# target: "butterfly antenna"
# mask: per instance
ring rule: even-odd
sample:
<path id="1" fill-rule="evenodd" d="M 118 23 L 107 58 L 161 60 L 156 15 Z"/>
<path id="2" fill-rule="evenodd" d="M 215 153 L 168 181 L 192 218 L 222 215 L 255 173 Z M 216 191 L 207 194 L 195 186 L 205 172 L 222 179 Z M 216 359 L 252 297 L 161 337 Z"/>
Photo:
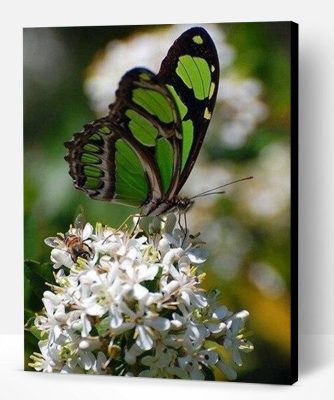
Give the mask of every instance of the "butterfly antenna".
<path id="1" fill-rule="evenodd" d="M 213 191 L 215 192 L 211 192 L 197 195 L 191 198 L 192 199 L 203 197 L 210 196 L 208 195 L 224 194 L 227 192 L 223 191 Z"/>
<path id="2" fill-rule="evenodd" d="M 205 191 L 198 194 L 190 198 L 191 200 L 200 197 L 202 197 L 213 194 L 220 194 L 225 193 L 224 191 L 220 192 L 216 192 L 217 190 L 230 185 L 240 182 L 248 180 L 253 179 L 253 176 L 250 176 L 243 178 L 227 183 L 216 187 Z"/>

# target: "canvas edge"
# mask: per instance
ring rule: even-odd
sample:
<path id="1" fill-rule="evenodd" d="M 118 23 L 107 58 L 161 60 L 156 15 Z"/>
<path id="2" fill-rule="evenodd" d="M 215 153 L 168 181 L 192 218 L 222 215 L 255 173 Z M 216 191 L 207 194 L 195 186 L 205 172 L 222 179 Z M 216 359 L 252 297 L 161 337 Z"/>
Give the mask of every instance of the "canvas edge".
<path id="1" fill-rule="evenodd" d="M 291 111 L 291 251 L 290 257 L 291 265 L 291 362 L 290 385 L 298 381 L 298 201 L 298 162 L 299 158 L 298 149 L 298 90 L 298 72 L 299 50 L 298 40 L 299 36 L 299 24 L 291 21 Z"/>

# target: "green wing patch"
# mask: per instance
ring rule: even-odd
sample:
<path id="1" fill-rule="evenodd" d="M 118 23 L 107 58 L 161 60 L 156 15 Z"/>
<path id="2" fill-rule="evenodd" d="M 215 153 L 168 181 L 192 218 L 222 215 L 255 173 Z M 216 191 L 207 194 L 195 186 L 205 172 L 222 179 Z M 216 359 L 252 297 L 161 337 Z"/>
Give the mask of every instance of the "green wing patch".
<path id="1" fill-rule="evenodd" d="M 166 193 L 170 186 L 172 178 L 173 172 L 173 148 L 169 141 L 164 138 L 158 140 L 156 148 L 156 158 L 162 182 L 163 193 Z"/>
<path id="2" fill-rule="evenodd" d="M 169 123 L 173 122 L 173 112 L 171 107 L 166 98 L 160 93 L 150 89 L 137 88 L 132 91 L 133 101 L 144 109 L 152 115 L 156 116 L 161 122 L 165 123 Z"/>
<path id="3" fill-rule="evenodd" d="M 138 157 L 131 147 L 123 140 L 119 139 L 116 143 L 115 169 L 116 173 L 115 180 L 115 190 L 114 199 L 121 203 L 129 204 L 139 206 L 146 200 L 149 189 L 148 182 L 145 176 L 144 170 Z"/>
<path id="4" fill-rule="evenodd" d="M 208 97 L 211 81 L 211 74 L 209 66 L 205 59 L 198 57 L 193 57 L 189 55 L 184 55 L 179 58 L 177 67 L 176 72 L 180 77 L 188 88 L 193 90 L 194 95 L 197 99 L 202 100 Z"/>
<path id="5" fill-rule="evenodd" d="M 181 169 L 183 170 L 184 167 L 188 159 L 192 146 L 194 138 L 194 128 L 192 120 L 189 119 L 182 122 L 183 134 L 182 152 L 181 163 Z"/>
<path id="6" fill-rule="evenodd" d="M 128 109 L 125 114 L 130 120 L 128 126 L 135 139 L 139 142 L 145 146 L 152 147 L 156 145 L 156 139 L 158 135 L 158 129 L 147 119 L 134 110 Z"/>

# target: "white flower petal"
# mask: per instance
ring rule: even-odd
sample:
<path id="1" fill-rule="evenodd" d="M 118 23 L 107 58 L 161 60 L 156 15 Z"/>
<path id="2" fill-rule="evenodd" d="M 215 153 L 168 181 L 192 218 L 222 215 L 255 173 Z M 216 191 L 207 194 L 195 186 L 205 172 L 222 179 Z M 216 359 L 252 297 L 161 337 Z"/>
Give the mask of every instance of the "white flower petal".
<path id="1" fill-rule="evenodd" d="M 107 310 L 107 306 L 96 303 L 95 303 L 85 309 L 88 315 L 102 317 L 105 313 Z"/>
<path id="2" fill-rule="evenodd" d="M 145 300 L 145 306 L 150 306 L 152 304 L 157 304 L 163 299 L 163 295 L 161 293 L 157 292 L 158 293 L 148 293 Z"/>
<path id="3" fill-rule="evenodd" d="M 162 291 L 163 294 L 167 294 L 169 295 L 174 292 L 181 287 L 178 281 L 174 280 L 170 282 L 167 285 L 163 286 Z"/>
<path id="4" fill-rule="evenodd" d="M 212 366 L 216 364 L 218 360 L 218 355 L 215 351 L 211 350 L 205 350 L 199 352 L 199 357 L 200 361 L 208 365 Z"/>
<path id="5" fill-rule="evenodd" d="M 208 252 L 206 249 L 200 248 L 194 248 L 187 252 L 187 255 L 192 263 L 196 264 L 200 264 L 205 262 L 208 256 Z"/>
<path id="6" fill-rule="evenodd" d="M 222 331 L 226 328 L 226 324 L 222 322 L 223 323 L 217 322 L 219 323 L 213 322 L 208 322 L 210 323 L 206 323 L 207 328 L 208 328 L 211 333 L 218 333 Z"/>
<path id="7" fill-rule="evenodd" d="M 138 334 L 137 341 L 136 339 L 136 344 L 143 350 L 150 350 L 153 346 L 153 340 L 151 336 L 149 334 L 147 330 L 144 326 L 138 325 L 136 330 Z"/>
<path id="8" fill-rule="evenodd" d="M 193 293 L 193 291 L 190 295 L 191 297 L 191 301 L 193 305 L 197 307 L 202 308 L 206 307 L 208 305 L 207 300 L 207 299 L 204 293 Z"/>
<path id="9" fill-rule="evenodd" d="M 140 300 L 144 298 L 148 293 L 148 289 L 147 289 L 143 286 L 139 284 L 135 284 L 133 287 L 133 297 L 138 300 Z"/>
<path id="10" fill-rule="evenodd" d="M 86 223 L 86 224 L 83 230 L 82 235 L 82 239 L 85 240 L 91 237 L 91 236 L 93 232 L 93 228 L 91 224 L 90 223 Z"/>
<path id="11" fill-rule="evenodd" d="M 82 332 L 82 336 L 85 337 L 89 334 L 92 328 L 92 326 L 89 320 L 85 314 L 83 313 L 81 314 Z"/>
<path id="12" fill-rule="evenodd" d="M 237 348 L 234 347 L 232 351 L 232 356 L 234 363 L 238 365 L 238 366 L 242 366 L 242 361 L 241 356 Z"/>
<path id="13" fill-rule="evenodd" d="M 232 313 L 230 312 L 226 306 L 219 306 L 215 308 L 212 314 L 213 318 L 222 319 L 231 316 Z"/>
<path id="14" fill-rule="evenodd" d="M 153 328 L 159 331 L 165 331 L 169 329 L 170 329 L 170 321 L 166 318 L 161 317 L 157 317 L 153 319 L 148 319 L 146 323 Z"/>
<path id="15" fill-rule="evenodd" d="M 79 364 L 83 369 L 88 370 L 92 369 L 94 364 L 95 364 L 95 358 L 92 352 L 88 351 L 80 351 L 80 355 L 78 359 L 78 362 Z"/>
<path id="16" fill-rule="evenodd" d="M 74 263 L 69 253 L 66 251 L 58 249 L 53 249 L 51 252 L 51 260 L 54 264 L 54 268 L 57 269 L 63 266 L 70 268 Z"/>
<path id="17" fill-rule="evenodd" d="M 124 322 L 120 325 L 112 328 L 113 333 L 117 334 L 115 335 L 120 335 L 125 332 L 134 328 L 135 326 L 135 324 L 131 322 Z"/>
<path id="18" fill-rule="evenodd" d="M 128 364 L 133 365 L 136 363 L 136 358 L 143 353 L 143 351 L 145 350 L 141 349 L 136 343 L 132 345 L 130 349 L 125 351 L 125 360 Z"/>
<path id="19" fill-rule="evenodd" d="M 52 303 L 52 307 L 53 306 L 59 305 L 61 302 L 61 298 L 57 296 L 57 295 L 50 291 L 46 291 L 43 293 L 43 297 L 48 300 L 48 301 Z M 43 298 L 43 302 L 45 306 L 47 305 L 44 302 L 44 300 Z M 51 305 L 51 304 L 49 305 L 50 307 Z"/>
<path id="20" fill-rule="evenodd" d="M 205 378 L 205 377 L 203 373 L 200 369 L 195 369 L 190 372 L 190 376 L 192 380 L 204 380 Z"/>
<path id="21" fill-rule="evenodd" d="M 101 373 L 103 368 L 104 368 L 104 364 L 105 364 L 107 360 L 106 356 L 103 352 L 99 351 L 97 357 L 96 362 L 94 366 L 94 368 L 95 372 L 99 374 Z"/>
<path id="22" fill-rule="evenodd" d="M 159 269 L 157 265 L 151 265 L 150 267 L 146 266 L 148 265 L 142 264 L 138 267 L 138 282 L 141 282 L 147 280 L 153 280 L 158 272 L 160 270 Z"/>
<path id="23" fill-rule="evenodd" d="M 133 247 L 127 252 L 126 256 L 127 258 L 133 261 L 137 259 L 138 257 L 138 250 L 134 247 Z"/>
<path id="24" fill-rule="evenodd" d="M 216 365 L 229 380 L 235 380 L 237 377 L 237 373 L 231 367 L 226 364 L 221 359 Z"/>
<path id="25" fill-rule="evenodd" d="M 53 327 L 54 341 L 57 343 L 61 343 L 63 338 L 62 335 L 62 328 L 61 330 L 60 326 L 56 325 Z"/>
<path id="26" fill-rule="evenodd" d="M 177 249 L 172 249 L 167 252 L 162 261 L 162 263 L 169 266 L 179 259 L 184 252 L 185 251 L 181 248 L 175 248 Z"/>
<path id="27" fill-rule="evenodd" d="M 122 324 L 123 323 L 123 319 L 122 314 L 115 309 L 113 309 L 110 313 L 110 327 L 113 329 L 119 328 Z"/>
<path id="28" fill-rule="evenodd" d="M 164 237 L 159 241 L 158 250 L 159 250 L 162 257 L 164 257 L 166 253 L 170 250 L 170 245 L 168 240 Z"/>
<path id="29" fill-rule="evenodd" d="M 182 328 L 183 324 L 181 321 L 175 320 L 173 320 L 169 323 L 171 323 L 171 329 L 178 329 Z"/>
<path id="30" fill-rule="evenodd" d="M 190 306 L 190 302 L 191 303 L 189 294 L 185 291 L 182 291 L 181 297 L 186 305 L 189 306 Z"/>

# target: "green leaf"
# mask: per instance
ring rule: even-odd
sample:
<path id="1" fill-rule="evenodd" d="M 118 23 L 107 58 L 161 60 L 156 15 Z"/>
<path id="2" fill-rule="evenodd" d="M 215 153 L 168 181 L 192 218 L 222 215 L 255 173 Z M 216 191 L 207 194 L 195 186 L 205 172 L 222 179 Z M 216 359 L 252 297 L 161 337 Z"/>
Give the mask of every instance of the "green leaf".
<path id="1" fill-rule="evenodd" d="M 40 331 L 36 326 L 32 326 L 29 330 L 29 332 L 31 332 L 33 336 L 37 338 L 39 340 L 45 340 L 47 337 L 47 333 L 45 332 Z"/>
<path id="2" fill-rule="evenodd" d="M 110 319 L 111 318 L 107 317 L 103 319 L 102 319 L 100 323 L 99 323 L 95 326 L 98 332 L 98 335 L 101 336 L 105 335 L 110 328 Z"/>
<path id="3" fill-rule="evenodd" d="M 24 311 L 24 319 L 26 322 L 27 320 L 26 325 L 28 324 L 30 320 L 35 318 L 35 312 L 29 309 L 25 308 Z"/>
<path id="4" fill-rule="evenodd" d="M 38 298 L 42 297 L 44 292 L 46 289 L 45 283 L 47 282 L 53 284 L 55 283 L 53 275 L 52 264 L 48 263 L 41 264 L 35 261 L 31 260 L 26 260 L 24 263 L 24 276 L 28 281 L 29 287 L 32 291 Z"/>
<path id="5" fill-rule="evenodd" d="M 35 323 L 35 320 L 36 316 L 34 316 L 30 318 L 29 319 L 26 323 L 25 327 L 26 331 L 30 332 L 36 339 L 41 340 L 48 338 L 46 332 L 43 332 L 36 327 L 34 321 Z"/>

